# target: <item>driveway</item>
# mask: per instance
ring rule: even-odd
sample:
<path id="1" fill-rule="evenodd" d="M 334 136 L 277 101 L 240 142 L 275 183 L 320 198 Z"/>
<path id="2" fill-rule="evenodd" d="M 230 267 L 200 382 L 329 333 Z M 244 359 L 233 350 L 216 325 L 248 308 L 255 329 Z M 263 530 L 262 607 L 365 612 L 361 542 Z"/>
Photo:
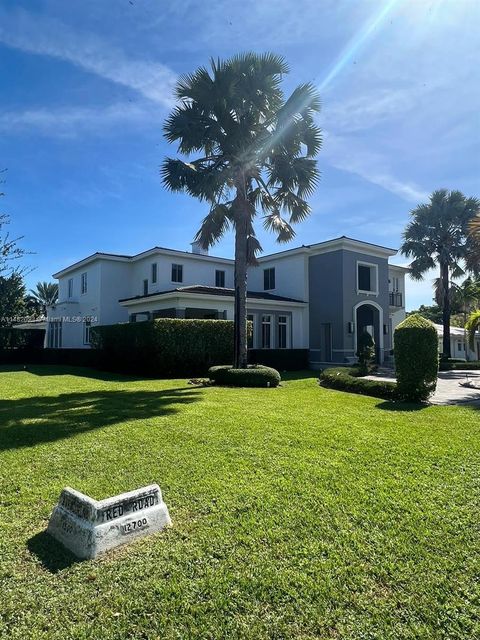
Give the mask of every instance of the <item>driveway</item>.
<path id="1" fill-rule="evenodd" d="M 437 387 L 434 395 L 429 399 L 429 403 L 441 405 L 468 403 L 480 404 L 480 371 L 456 370 L 455 371 L 439 372 L 438 376 Z M 383 368 L 380 373 L 365 377 L 368 379 L 377 379 L 389 381 L 396 380 L 392 371 L 391 375 Z M 461 386 L 467 382 L 472 383 L 476 388 Z"/>

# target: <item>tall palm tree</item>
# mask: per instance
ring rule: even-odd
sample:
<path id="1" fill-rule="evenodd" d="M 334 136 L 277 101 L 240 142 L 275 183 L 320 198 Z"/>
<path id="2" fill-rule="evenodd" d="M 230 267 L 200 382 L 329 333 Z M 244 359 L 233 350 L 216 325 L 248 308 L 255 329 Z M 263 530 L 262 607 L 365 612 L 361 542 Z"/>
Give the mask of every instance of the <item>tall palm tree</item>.
<path id="1" fill-rule="evenodd" d="M 466 260 L 467 268 L 473 273 L 480 276 L 480 213 L 478 213 L 471 221 L 469 225 L 469 232 L 470 248 Z"/>
<path id="2" fill-rule="evenodd" d="M 172 191 L 184 191 L 208 204 L 209 212 L 203 221 L 195 239 L 205 248 L 215 244 L 231 227 L 235 234 L 235 293 L 234 368 L 247 367 L 246 311 L 247 267 L 256 263 L 256 256 L 261 249 L 254 227 L 255 216 L 261 214 L 264 228 L 276 234 L 278 242 L 289 242 L 295 235 L 292 225 L 305 219 L 311 213 L 306 199 L 313 193 L 319 178 L 315 157 L 321 146 L 321 133 L 314 121 L 314 114 L 320 110 L 319 96 L 312 84 L 301 84 L 286 100 L 281 87 L 282 76 L 288 72 L 288 66 L 282 57 L 269 53 L 261 55 L 246 53 L 224 61 L 210 61 L 210 69 L 202 67 L 180 79 L 176 87 L 176 98 L 180 101 L 165 122 L 164 133 L 169 143 L 178 143 L 178 150 L 186 159 L 165 159 L 162 168 L 163 184 Z M 189 157 L 200 154 L 194 160 Z"/>
<path id="3" fill-rule="evenodd" d="M 450 191 L 443 189 L 432 192 L 429 204 L 420 204 L 411 213 L 411 220 L 403 233 L 404 241 L 400 250 L 406 257 L 413 257 L 410 274 L 414 279 L 422 280 L 426 272 L 435 267 L 439 268 L 443 296 L 442 309 L 443 331 L 443 355 L 451 358 L 450 341 L 450 278 L 458 278 L 465 274 L 465 261 L 471 248 L 471 237 L 469 233 L 469 223 L 480 211 L 480 201 L 475 198 L 467 198 L 459 191 Z"/>
<path id="4" fill-rule="evenodd" d="M 35 289 L 31 289 L 30 292 L 33 298 L 39 302 L 42 305 L 43 313 L 45 313 L 47 307 L 56 303 L 58 299 L 58 283 L 50 283 L 43 281 L 45 282 L 38 282 Z"/>

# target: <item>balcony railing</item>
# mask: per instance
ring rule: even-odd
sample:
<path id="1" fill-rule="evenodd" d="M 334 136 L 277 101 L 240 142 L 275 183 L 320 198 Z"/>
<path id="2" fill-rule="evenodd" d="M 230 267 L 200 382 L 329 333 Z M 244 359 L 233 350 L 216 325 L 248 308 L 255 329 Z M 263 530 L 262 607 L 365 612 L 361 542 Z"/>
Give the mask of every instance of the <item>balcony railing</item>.
<path id="1" fill-rule="evenodd" d="M 393 307 L 403 307 L 403 297 L 401 292 L 389 292 L 389 305 Z"/>

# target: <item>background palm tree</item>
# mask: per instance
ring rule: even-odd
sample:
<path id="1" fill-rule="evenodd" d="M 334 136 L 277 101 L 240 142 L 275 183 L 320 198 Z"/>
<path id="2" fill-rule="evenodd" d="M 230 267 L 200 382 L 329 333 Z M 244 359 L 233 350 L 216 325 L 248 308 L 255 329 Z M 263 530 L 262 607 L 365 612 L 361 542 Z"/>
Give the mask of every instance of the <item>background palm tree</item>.
<path id="1" fill-rule="evenodd" d="M 42 309 L 44 314 L 46 313 L 46 307 L 52 305 L 56 303 L 58 299 L 58 283 L 50 283 L 43 281 L 45 282 L 38 282 L 35 289 L 30 290 L 31 296 L 36 300 L 42 305 Z"/>
<path id="2" fill-rule="evenodd" d="M 472 312 L 468 319 L 467 323 L 466 323 L 465 327 L 467 331 L 469 344 L 471 350 L 475 350 L 475 333 L 480 330 L 480 310 L 475 310 L 477 311 Z"/>
<path id="3" fill-rule="evenodd" d="M 480 201 L 475 198 L 467 198 L 459 191 L 448 191 L 443 189 L 432 192 L 429 203 L 418 205 L 411 213 L 411 220 L 403 233 L 404 241 L 400 250 L 406 257 L 413 257 L 410 274 L 414 279 L 421 280 L 429 269 L 439 267 L 442 292 L 443 350 L 444 356 L 451 357 L 450 344 L 450 317 L 451 313 L 450 296 L 450 278 L 458 278 L 465 274 L 467 256 L 471 248 L 471 236 L 469 232 L 469 224 L 480 211 Z"/>
<path id="4" fill-rule="evenodd" d="M 469 230 L 470 248 L 466 260 L 467 268 L 473 273 L 480 276 L 480 213 L 478 213 L 471 221 L 469 225 Z"/>
<path id="5" fill-rule="evenodd" d="M 180 103 L 167 119 L 164 129 L 167 140 L 172 143 L 177 142 L 179 152 L 185 156 L 200 154 L 196 159 L 165 159 L 162 172 L 164 186 L 173 191 L 184 191 L 208 204 L 209 210 L 195 238 L 205 249 L 215 243 L 232 227 L 235 234 L 235 322 L 234 367 L 245 368 L 247 363 L 246 316 L 247 266 L 255 263 L 255 257 L 261 249 L 254 228 L 254 219 L 261 212 L 264 228 L 276 233 L 278 242 L 289 242 L 295 235 L 292 225 L 305 219 L 311 211 L 306 200 L 313 192 L 319 177 L 315 157 L 321 146 L 320 129 L 314 124 L 314 115 L 320 108 L 319 96 L 312 84 L 302 84 L 285 100 L 281 85 L 282 76 L 288 72 L 288 66 L 282 57 L 269 53 L 261 55 L 246 53 L 224 61 L 211 61 L 209 70 L 203 67 L 180 79 L 176 87 L 176 96 Z"/>

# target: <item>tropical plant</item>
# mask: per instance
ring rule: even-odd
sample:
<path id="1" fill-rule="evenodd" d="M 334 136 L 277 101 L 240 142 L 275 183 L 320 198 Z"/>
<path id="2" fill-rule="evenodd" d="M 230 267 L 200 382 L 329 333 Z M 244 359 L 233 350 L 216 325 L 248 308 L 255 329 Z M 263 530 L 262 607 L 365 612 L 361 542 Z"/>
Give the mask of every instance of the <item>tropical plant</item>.
<path id="1" fill-rule="evenodd" d="M 169 190 L 186 192 L 209 205 L 209 212 L 203 221 L 195 239 L 204 249 L 214 244 L 231 228 L 235 234 L 235 303 L 234 368 L 247 367 L 246 311 L 247 267 L 256 263 L 256 255 L 262 250 L 253 225 L 256 217 L 261 212 L 264 229 L 275 233 L 279 242 L 289 242 L 295 235 L 292 225 L 305 219 L 311 213 L 306 199 L 314 192 L 319 176 L 315 158 L 321 146 L 321 134 L 313 119 L 320 108 L 319 96 L 312 84 L 302 84 L 285 100 L 280 81 L 289 69 L 283 57 L 268 53 L 261 55 L 246 53 L 224 61 L 211 61 L 209 70 L 203 67 L 179 80 L 176 87 L 176 97 L 180 102 L 167 119 L 164 129 L 166 139 L 171 143 L 178 143 L 178 150 L 186 159 L 165 159 L 162 169 L 163 183 Z M 201 156 L 190 160 L 195 153 Z"/>
<path id="2" fill-rule="evenodd" d="M 451 357 L 450 340 L 450 284 L 451 278 L 458 278 L 465 274 L 465 261 L 471 248 L 471 236 L 468 225 L 480 210 L 480 201 L 475 198 L 467 198 L 459 191 L 448 191 L 444 189 L 432 192 L 429 204 L 420 204 L 411 213 L 411 220 L 404 231 L 401 252 L 408 257 L 413 257 L 410 275 L 420 281 L 431 268 L 439 267 L 443 293 L 442 310 L 443 336 L 443 354 L 447 357 Z"/>
<path id="3" fill-rule="evenodd" d="M 480 213 L 477 213 L 469 223 L 469 237 L 470 241 L 469 246 L 469 250 L 466 259 L 467 269 L 471 272 L 477 275 L 480 275 Z"/>
<path id="4" fill-rule="evenodd" d="M 30 289 L 31 296 L 39 302 L 42 307 L 43 312 L 46 313 L 46 307 L 50 306 L 56 303 L 58 299 L 58 283 L 50 283 L 43 281 L 45 282 L 38 282 L 35 289 Z"/>
<path id="5" fill-rule="evenodd" d="M 25 288 L 21 274 L 16 272 L 13 272 L 8 275 L 0 275 L 0 327 L 9 327 L 18 322 L 20 317 L 24 314 L 24 302 Z"/>
<path id="6" fill-rule="evenodd" d="M 480 310 L 477 310 L 471 313 L 465 325 L 468 337 L 468 341 L 470 349 L 473 350 L 475 349 L 475 333 L 480 330 Z"/>

